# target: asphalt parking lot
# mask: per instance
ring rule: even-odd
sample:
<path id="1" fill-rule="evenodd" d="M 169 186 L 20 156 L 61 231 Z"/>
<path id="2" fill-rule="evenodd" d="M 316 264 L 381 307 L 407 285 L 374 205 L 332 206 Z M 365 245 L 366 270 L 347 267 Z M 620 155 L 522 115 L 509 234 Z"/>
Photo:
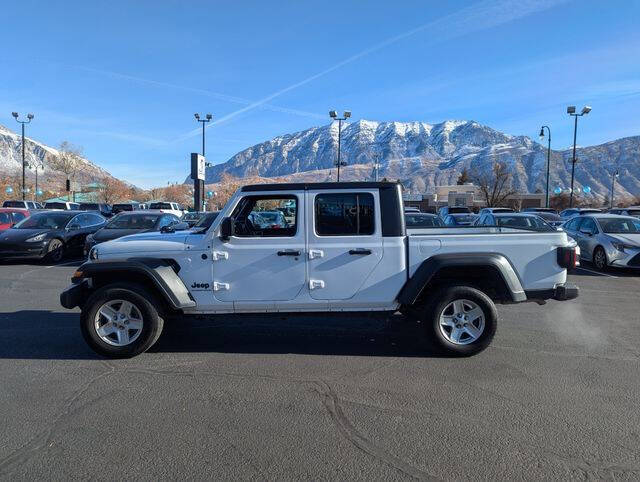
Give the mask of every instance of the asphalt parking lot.
<path id="1" fill-rule="evenodd" d="M 68 283 L 74 265 L 0 264 L 0 478 L 5 479 L 266 479 L 550 479 L 593 478 L 638 480 L 640 469 L 640 274 L 613 272 L 605 276 L 581 269 L 569 277 L 581 287 L 581 296 L 573 302 L 500 306 L 501 321 L 493 344 L 482 354 L 464 360 L 436 357 L 421 349 L 414 325 L 396 322 L 382 324 L 369 319 L 326 321 L 322 317 L 291 320 L 249 318 L 238 321 L 191 321 L 171 324 L 153 350 L 132 360 L 108 361 L 96 357 L 81 340 L 77 312 L 60 308 L 57 295 Z"/>

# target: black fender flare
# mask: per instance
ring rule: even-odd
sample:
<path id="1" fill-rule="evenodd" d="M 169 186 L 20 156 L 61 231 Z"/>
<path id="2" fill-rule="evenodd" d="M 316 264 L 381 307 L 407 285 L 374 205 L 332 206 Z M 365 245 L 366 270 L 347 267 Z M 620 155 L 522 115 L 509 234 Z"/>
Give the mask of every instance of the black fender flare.
<path id="1" fill-rule="evenodd" d="M 527 297 L 517 274 L 510 262 L 505 256 L 495 253 L 472 253 L 466 254 L 454 253 L 435 255 L 425 260 L 418 268 L 410 279 L 405 283 L 398 296 L 398 301 L 403 305 L 413 305 L 419 298 L 424 288 L 441 269 L 451 267 L 461 267 L 488 268 L 498 273 L 505 285 L 512 302 L 521 302 L 526 301 Z"/>
<path id="2" fill-rule="evenodd" d="M 78 268 L 72 279 L 74 285 L 84 284 L 83 280 L 100 277 L 112 273 L 134 273 L 143 276 L 152 283 L 164 299 L 173 309 L 180 310 L 186 308 L 194 307 L 196 304 L 182 280 L 177 274 L 180 268 L 175 260 L 170 260 L 151 258 L 130 258 L 125 260 L 88 261 L 83 264 Z M 64 307 L 68 308 L 80 305 L 76 300 L 68 299 L 63 302 L 61 294 L 61 301 Z"/>

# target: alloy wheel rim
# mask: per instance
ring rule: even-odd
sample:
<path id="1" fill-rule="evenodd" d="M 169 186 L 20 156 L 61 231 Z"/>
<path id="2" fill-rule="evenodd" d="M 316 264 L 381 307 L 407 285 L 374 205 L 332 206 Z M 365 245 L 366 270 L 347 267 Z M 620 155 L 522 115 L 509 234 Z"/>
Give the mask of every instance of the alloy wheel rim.
<path id="1" fill-rule="evenodd" d="M 97 334 L 101 340 L 110 345 L 120 347 L 129 345 L 138 339 L 143 329 L 143 317 L 138 307 L 129 301 L 120 299 L 116 299 L 107 302 L 100 306 L 96 313 L 94 320 L 94 326 Z"/>
<path id="2" fill-rule="evenodd" d="M 466 345 L 477 341 L 481 336 L 485 327 L 485 316 L 484 312 L 477 303 L 467 299 L 456 299 L 449 303 L 442 311 L 439 318 L 439 329 L 442 335 L 450 342 L 457 345 Z"/>
<path id="3" fill-rule="evenodd" d="M 595 261 L 596 267 L 600 268 L 600 269 L 604 267 L 605 263 L 604 258 L 604 254 L 602 250 L 597 250 L 595 256 Z"/>
<path id="4" fill-rule="evenodd" d="M 53 260 L 55 261 L 59 261 L 61 259 L 62 255 L 62 243 L 58 240 L 54 240 L 50 242 L 49 250 L 50 252 Z"/>

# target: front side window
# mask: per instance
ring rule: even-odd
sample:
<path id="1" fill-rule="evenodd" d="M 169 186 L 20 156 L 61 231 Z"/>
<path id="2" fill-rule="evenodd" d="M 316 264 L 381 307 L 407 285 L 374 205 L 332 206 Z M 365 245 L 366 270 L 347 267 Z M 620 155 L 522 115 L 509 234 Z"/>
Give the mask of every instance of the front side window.
<path id="1" fill-rule="evenodd" d="M 298 204 L 296 196 L 286 195 L 260 195 L 256 196 L 247 196 L 242 198 L 234 210 L 233 215 L 235 237 L 294 237 L 297 231 L 297 220 Z"/>
<path id="2" fill-rule="evenodd" d="M 340 236 L 369 235 L 373 234 L 375 229 L 374 212 L 374 199 L 371 193 L 345 193 L 343 194 L 318 194 L 315 199 L 315 229 L 317 234 L 321 236 Z"/>

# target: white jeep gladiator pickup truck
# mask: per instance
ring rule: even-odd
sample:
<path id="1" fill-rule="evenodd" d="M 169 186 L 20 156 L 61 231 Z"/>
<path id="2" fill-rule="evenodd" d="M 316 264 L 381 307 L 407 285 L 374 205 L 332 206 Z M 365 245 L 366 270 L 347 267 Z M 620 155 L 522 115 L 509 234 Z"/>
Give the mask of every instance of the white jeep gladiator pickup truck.
<path id="1" fill-rule="evenodd" d="M 81 307 L 80 325 L 85 340 L 97 353 L 110 357 L 132 357 L 150 348 L 160 336 L 165 319 L 219 314 L 320 312 L 325 316 L 338 312 L 380 312 L 383 317 L 400 310 L 407 318 L 420 320 L 435 347 L 452 355 L 471 355 L 487 347 L 496 332 L 497 318 L 495 303 L 543 302 L 547 299 L 566 300 L 578 297 L 578 287 L 566 283 L 567 269 L 577 265 L 576 249 L 564 232 L 533 232 L 516 229 L 484 227 L 424 229 L 406 233 L 400 184 L 384 182 L 347 182 L 337 183 L 279 184 L 249 185 L 238 190 L 208 229 L 132 235 L 93 246 L 88 259 L 74 274 L 71 285 L 59 296 L 65 308 Z"/>

